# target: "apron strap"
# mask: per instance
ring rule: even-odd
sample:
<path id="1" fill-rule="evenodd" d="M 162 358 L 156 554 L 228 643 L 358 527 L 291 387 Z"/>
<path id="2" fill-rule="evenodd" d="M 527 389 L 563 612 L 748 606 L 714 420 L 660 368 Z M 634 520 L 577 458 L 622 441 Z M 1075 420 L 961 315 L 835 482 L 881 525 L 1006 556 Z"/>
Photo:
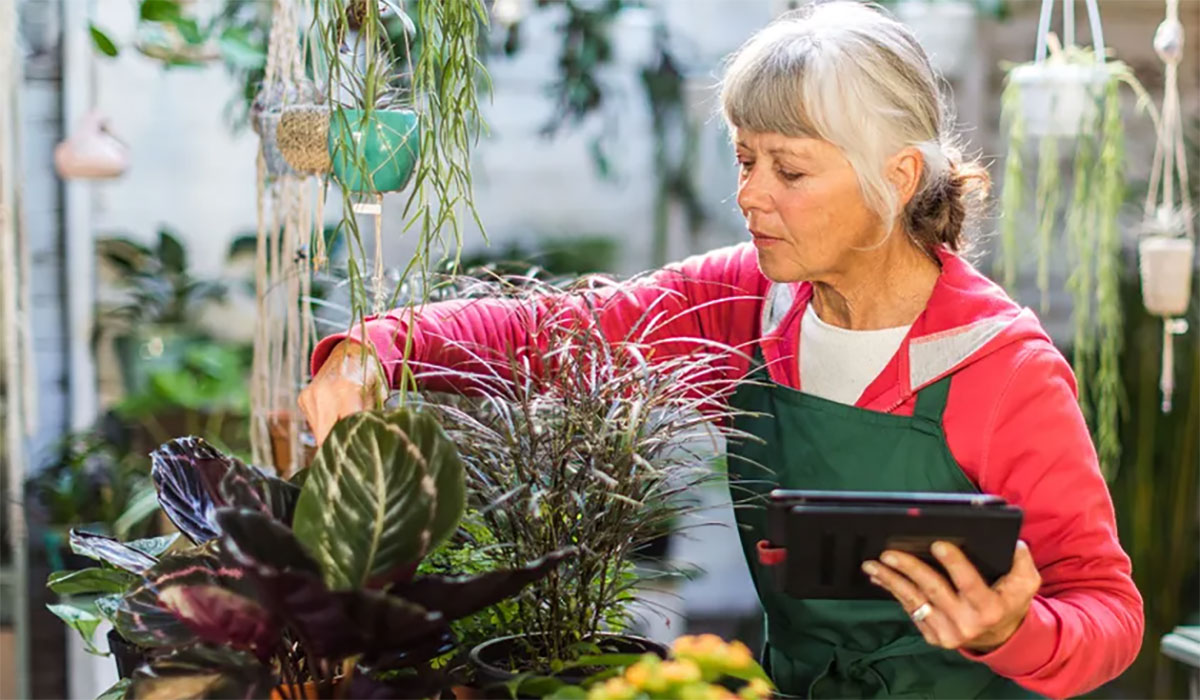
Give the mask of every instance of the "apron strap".
<path id="1" fill-rule="evenodd" d="M 916 403 L 914 410 L 914 416 L 926 419 L 940 426 L 945 409 L 949 392 L 952 375 L 948 375 L 940 380 L 918 391 Z"/>

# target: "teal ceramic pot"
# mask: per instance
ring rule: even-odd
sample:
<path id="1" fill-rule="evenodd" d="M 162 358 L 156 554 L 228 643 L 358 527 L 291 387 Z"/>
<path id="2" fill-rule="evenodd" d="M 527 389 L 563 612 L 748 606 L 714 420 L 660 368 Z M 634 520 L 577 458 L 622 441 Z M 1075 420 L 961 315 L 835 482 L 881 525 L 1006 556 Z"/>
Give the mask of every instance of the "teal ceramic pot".
<path id="1" fill-rule="evenodd" d="M 373 111 L 364 124 L 363 110 L 345 109 L 331 114 L 329 130 L 329 148 L 335 176 L 343 188 L 355 192 L 385 192 L 402 190 L 412 177 L 419 155 L 419 142 L 418 120 L 415 112 L 405 109 Z"/>

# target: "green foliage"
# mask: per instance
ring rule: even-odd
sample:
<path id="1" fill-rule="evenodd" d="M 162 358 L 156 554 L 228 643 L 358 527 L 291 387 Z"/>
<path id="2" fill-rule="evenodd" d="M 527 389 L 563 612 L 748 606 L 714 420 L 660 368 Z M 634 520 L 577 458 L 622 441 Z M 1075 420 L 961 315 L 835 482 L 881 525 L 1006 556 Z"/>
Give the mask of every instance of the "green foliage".
<path id="1" fill-rule="evenodd" d="M 478 387 L 480 398 L 428 394 L 422 401 L 434 407 L 465 462 L 472 504 L 491 533 L 504 545 L 498 552 L 508 561 L 524 561 L 564 547 L 578 548 L 579 554 L 517 598 L 518 612 L 509 633 L 529 635 L 528 671 L 540 673 L 570 659 L 579 643 L 592 641 L 602 630 L 624 628 L 638 578 L 631 571 L 631 555 L 692 506 L 687 497 L 716 476 L 709 467 L 708 457 L 684 446 L 689 439 L 712 431 L 726 433 L 718 415 L 698 416 L 691 411 L 728 387 L 711 374 L 707 352 L 645 363 L 645 357 L 656 350 L 648 341 L 658 326 L 653 311 L 624 339 L 608 339 L 595 329 L 612 298 L 582 285 L 571 291 L 522 279 L 515 289 L 502 283 L 473 283 L 472 295 L 517 298 L 510 310 L 544 349 L 523 348 L 520 358 L 503 351 L 479 358 L 483 368 L 472 373 L 445 367 L 458 386 Z M 653 292 L 653 282 L 646 279 L 644 292 Z"/>
<path id="2" fill-rule="evenodd" d="M 144 467 L 135 457 L 120 453 L 100 431 L 90 430 L 66 435 L 61 441 L 58 456 L 31 479 L 28 485 L 30 497 L 43 511 L 47 523 L 61 530 L 75 526 L 99 524 L 124 536 L 145 531 L 146 519 L 154 511 L 143 504 L 147 494 L 153 494 L 153 486 Z"/>
<path id="3" fill-rule="evenodd" d="M 341 419 L 321 446 L 297 503 L 294 524 L 296 536 L 316 558 L 331 588 L 344 589 L 380 586 L 408 567 L 410 572 L 431 549 L 437 546 L 454 532 L 463 513 L 465 499 L 463 469 L 455 448 L 432 416 L 401 409 L 387 413 L 364 412 Z"/>
<path id="4" fill-rule="evenodd" d="M 504 563 L 499 551 L 501 545 L 474 511 L 468 511 L 464 516 L 456 533 L 432 551 L 421 563 L 417 570 L 420 575 L 476 575 L 501 568 Z M 462 648 L 469 649 L 484 642 L 507 634 L 512 621 L 518 613 L 515 601 L 508 599 L 455 621 L 450 625 Z"/>
<path id="5" fill-rule="evenodd" d="M 250 104 L 263 78 L 270 21 L 271 3 L 258 0 L 223 0 L 219 3 L 192 3 L 185 0 L 138 0 L 136 25 L 133 38 L 119 41 L 93 24 L 89 28 L 94 48 L 107 57 L 119 56 L 121 43 L 130 43 L 142 55 L 161 64 L 166 68 L 201 66 L 220 59 L 229 72 L 240 84 L 238 98 L 229 106 L 237 111 L 231 118 L 235 125 L 244 125 Z"/>

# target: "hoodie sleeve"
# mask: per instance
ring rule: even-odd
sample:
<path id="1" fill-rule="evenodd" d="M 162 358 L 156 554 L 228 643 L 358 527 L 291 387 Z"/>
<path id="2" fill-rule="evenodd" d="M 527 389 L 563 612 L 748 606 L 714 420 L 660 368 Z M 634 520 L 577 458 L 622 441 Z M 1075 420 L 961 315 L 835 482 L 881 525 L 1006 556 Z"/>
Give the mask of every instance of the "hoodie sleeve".
<path id="1" fill-rule="evenodd" d="M 984 492 L 999 494 L 1024 508 L 1022 537 L 1028 544 L 1043 581 L 1022 625 L 1004 645 L 986 654 L 964 654 L 1031 690 L 1054 698 L 1082 694 L 1116 677 L 1132 663 L 1141 646 L 1144 624 L 1142 599 L 1132 580 L 1130 560 L 1120 546 L 1110 494 L 1100 472 L 1091 438 L 1077 402 L 1074 376 L 1063 357 L 1048 343 L 1038 343 L 1025 351 L 992 409 L 978 482 Z"/>
<path id="2" fill-rule="evenodd" d="M 597 323 L 606 338 L 633 338 L 653 348 L 654 357 L 660 359 L 704 348 L 708 342 L 737 347 L 751 341 L 757 329 L 757 315 L 765 282 L 758 271 L 754 248 L 742 244 L 689 258 L 636 282 L 614 285 L 587 292 L 548 296 L 533 303 L 523 300 L 491 298 L 449 301 L 399 309 L 371 318 L 348 332 L 324 338 L 314 350 L 310 369 L 315 375 L 338 341 L 367 338 L 375 347 L 394 387 L 405 356 L 418 368 L 453 368 L 456 373 L 428 373 L 423 385 L 434 390 L 465 391 L 460 374 L 485 374 L 510 354 L 532 349 L 545 350 L 545 334 L 538 332 L 548 323 Z M 541 353 L 528 353 L 534 361 Z"/>

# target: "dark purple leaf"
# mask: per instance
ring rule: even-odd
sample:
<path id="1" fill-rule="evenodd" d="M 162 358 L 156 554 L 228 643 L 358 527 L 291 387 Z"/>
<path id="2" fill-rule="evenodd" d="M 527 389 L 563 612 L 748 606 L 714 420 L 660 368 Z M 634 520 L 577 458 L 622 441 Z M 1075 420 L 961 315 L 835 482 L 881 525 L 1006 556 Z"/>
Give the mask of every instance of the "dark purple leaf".
<path id="1" fill-rule="evenodd" d="M 327 587 L 319 575 L 305 572 L 275 572 L 268 576 L 259 576 L 259 572 L 252 570 L 264 598 L 273 609 L 300 637 L 306 649 L 318 658 L 340 658 L 357 653 L 364 647 L 363 636 L 348 616 L 344 608 Z"/>
<path id="2" fill-rule="evenodd" d="M 74 553 L 95 559 L 132 573 L 141 574 L 155 565 L 158 560 L 110 537 L 71 529 L 70 534 L 70 546 Z"/>
<path id="3" fill-rule="evenodd" d="M 475 576 L 463 577 L 424 576 L 407 583 L 398 583 L 389 590 L 390 594 L 417 604 L 429 610 L 441 612 L 447 620 L 459 619 L 514 595 L 527 585 L 546 576 L 564 560 L 574 555 L 574 549 L 563 549 L 551 553 L 521 568 L 495 571 Z"/>
<path id="4" fill-rule="evenodd" d="M 290 526 L 297 501 L 301 492 L 300 487 L 287 481 L 260 473 L 257 469 L 235 461 L 234 466 L 225 475 L 220 484 L 220 489 L 223 505 L 248 509 L 261 512 L 271 516 L 280 522 Z"/>
<path id="5" fill-rule="evenodd" d="M 162 598 L 164 591 L 176 586 L 217 586 L 246 597 L 253 597 L 253 587 L 241 568 L 224 565 L 212 546 L 166 556 L 143 574 L 145 581 L 123 598 L 114 618 L 114 625 L 122 636 L 134 644 L 148 648 L 165 647 L 172 648 L 195 643 L 196 635 L 171 609 Z"/>
<path id="6" fill-rule="evenodd" d="M 216 585 L 193 585 L 189 586 L 167 586 L 159 594 L 159 601 L 173 614 L 195 632 L 202 641 L 253 651 L 264 663 L 279 646 L 279 626 L 274 616 L 258 602 Z"/>
<path id="7" fill-rule="evenodd" d="M 434 636 L 441 636 L 448 628 L 448 622 L 441 613 L 427 610 L 421 606 L 375 591 L 364 590 L 337 592 L 333 594 L 340 602 L 346 614 L 363 639 L 362 651 L 370 655 L 400 652 L 409 646 L 421 643 Z"/>
<path id="8" fill-rule="evenodd" d="M 290 529 L 266 514 L 252 510 L 224 508 L 217 511 L 216 520 L 223 534 L 222 547 L 238 565 L 256 570 L 258 578 L 269 576 L 272 572 L 301 571 L 320 575 L 320 570 L 317 564 L 302 547 Z"/>
<path id="9" fill-rule="evenodd" d="M 139 668 L 134 672 L 127 698 L 134 700 L 201 698 L 266 698 L 277 682 L 270 669 L 250 655 L 224 648 L 197 646 L 165 656 Z"/>
<path id="10" fill-rule="evenodd" d="M 200 438 L 186 437 L 170 441 L 151 453 L 151 474 L 156 485 L 160 505 L 179 530 L 195 543 L 202 544 L 216 538 L 219 534 L 214 519 L 215 510 L 218 504 L 220 482 L 229 468 L 230 460 Z"/>

